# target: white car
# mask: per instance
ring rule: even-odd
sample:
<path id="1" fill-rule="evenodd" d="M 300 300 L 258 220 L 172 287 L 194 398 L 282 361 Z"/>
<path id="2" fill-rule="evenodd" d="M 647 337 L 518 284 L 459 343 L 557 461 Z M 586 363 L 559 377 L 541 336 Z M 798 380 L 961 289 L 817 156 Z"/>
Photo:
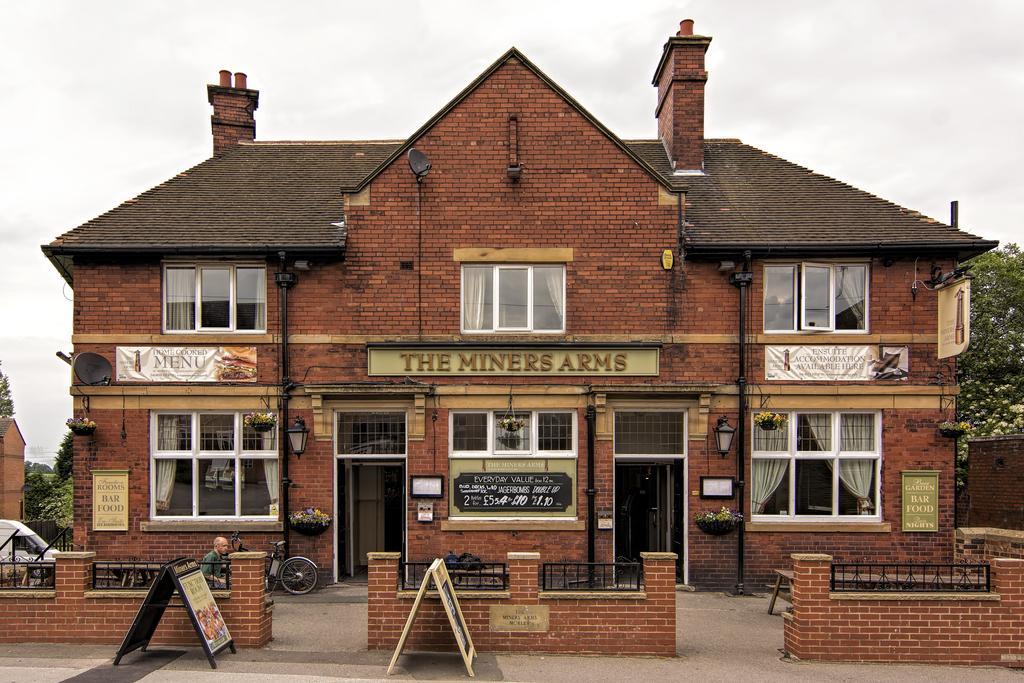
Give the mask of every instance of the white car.
<path id="1" fill-rule="evenodd" d="M 38 534 L 21 522 L 14 520 L 0 520 L 0 561 L 32 562 L 38 560 L 53 560 L 55 552 L 53 548 L 46 550 L 48 545 Z M 40 557 L 44 550 L 46 551 L 44 555 Z"/>

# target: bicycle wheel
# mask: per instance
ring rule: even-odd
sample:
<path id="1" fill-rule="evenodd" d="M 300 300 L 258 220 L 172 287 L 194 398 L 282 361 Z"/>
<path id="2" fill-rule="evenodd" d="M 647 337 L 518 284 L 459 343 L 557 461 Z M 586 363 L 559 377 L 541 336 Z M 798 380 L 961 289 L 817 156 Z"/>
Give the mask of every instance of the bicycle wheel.
<path id="1" fill-rule="evenodd" d="M 306 594 L 316 587 L 318 579 L 316 565 L 308 559 L 301 557 L 293 557 L 286 560 L 282 565 L 278 574 L 278 578 L 282 587 L 290 593 L 298 595 Z"/>

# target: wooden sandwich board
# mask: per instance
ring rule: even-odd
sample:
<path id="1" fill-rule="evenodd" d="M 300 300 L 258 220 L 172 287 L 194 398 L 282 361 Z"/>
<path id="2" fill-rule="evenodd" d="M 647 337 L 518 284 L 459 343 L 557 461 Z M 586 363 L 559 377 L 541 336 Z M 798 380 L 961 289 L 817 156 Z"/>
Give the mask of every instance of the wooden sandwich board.
<path id="1" fill-rule="evenodd" d="M 117 666 L 124 655 L 137 649 L 146 650 L 167 607 L 183 607 L 188 614 L 212 669 L 216 669 L 215 655 L 227 648 L 235 654 L 236 648 L 215 600 L 198 563 L 194 559 L 180 558 L 163 565 L 140 608 L 115 657 L 113 664 Z M 176 591 L 181 599 L 181 605 L 171 605 L 170 600 Z"/>
<path id="2" fill-rule="evenodd" d="M 439 595 L 441 604 L 447 616 L 469 676 L 475 676 L 472 665 L 476 652 L 448 572 L 442 559 L 435 559 L 427 570 L 419 589 L 386 674 L 391 674 L 402 652 L 421 603 L 432 581 Z"/>

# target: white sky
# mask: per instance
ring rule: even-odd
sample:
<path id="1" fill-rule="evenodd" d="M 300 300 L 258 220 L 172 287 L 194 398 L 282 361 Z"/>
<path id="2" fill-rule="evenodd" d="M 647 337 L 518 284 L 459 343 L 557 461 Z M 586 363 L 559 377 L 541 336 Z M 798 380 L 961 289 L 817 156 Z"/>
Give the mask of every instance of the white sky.
<path id="1" fill-rule="evenodd" d="M 950 199 L 959 199 L 961 226 L 985 238 L 1022 242 L 1024 123 L 1024 1 L 941 2 L 933 0 L 807 1 L 726 0 L 618 2 L 597 1 L 265 2 L 3 2 L 0 7 L 0 363 L 12 382 L 18 421 L 35 460 L 53 454 L 70 415 L 69 370 L 53 353 L 71 350 L 71 291 L 39 252 L 39 245 L 209 156 L 212 145 L 205 87 L 221 68 L 248 73 L 250 87 L 261 90 L 257 139 L 357 139 L 406 137 L 513 44 L 622 138 L 655 137 L 653 72 L 665 40 L 687 16 L 695 19 L 697 33 L 714 36 L 708 55 L 706 135 L 739 139 L 945 221 Z"/>

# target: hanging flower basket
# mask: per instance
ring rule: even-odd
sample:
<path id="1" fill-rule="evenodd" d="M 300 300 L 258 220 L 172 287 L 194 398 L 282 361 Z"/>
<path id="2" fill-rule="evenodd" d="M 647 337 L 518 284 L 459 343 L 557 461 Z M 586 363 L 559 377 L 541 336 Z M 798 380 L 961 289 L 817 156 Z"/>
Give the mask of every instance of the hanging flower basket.
<path id="1" fill-rule="evenodd" d="M 720 511 L 716 512 L 709 511 L 696 514 L 694 519 L 698 527 L 701 531 L 710 535 L 723 535 L 729 533 L 735 529 L 738 523 L 742 521 L 743 517 L 739 512 L 723 507 Z"/>
<path id="2" fill-rule="evenodd" d="M 765 431 L 774 431 L 786 425 L 787 421 L 787 415 L 779 413 L 764 411 L 755 415 L 753 419 L 754 424 Z"/>
<path id="3" fill-rule="evenodd" d="M 944 422 L 939 424 L 938 429 L 941 436 L 949 438 L 958 438 L 968 433 L 971 429 L 971 425 L 966 422 Z"/>
<path id="4" fill-rule="evenodd" d="M 310 536 L 317 536 L 324 533 L 330 527 L 331 521 L 331 516 L 317 508 L 305 508 L 305 509 L 294 512 L 289 515 L 289 523 L 291 528 L 295 531 L 303 535 Z"/>
<path id="5" fill-rule="evenodd" d="M 75 435 L 82 436 L 92 435 L 96 431 L 97 425 L 95 422 L 87 418 L 71 418 L 66 421 L 67 426 Z"/>
<path id="6" fill-rule="evenodd" d="M 498 420 L 497 424 L 502 429 L 511 433 L 515 433 L 521 430 L 525 425 L 525 420 L 511 416 L 507 416 Z"/>
<path id="7" fill-rule="evenodd" d="M 251 428 L 257 432 L 269 432 L 276 428 L 277 424 L 277 419 L 275 413 L 268 413 L 255 412 L 251 413 L 247 413 L 243 418 L 244 425 Z"/>

